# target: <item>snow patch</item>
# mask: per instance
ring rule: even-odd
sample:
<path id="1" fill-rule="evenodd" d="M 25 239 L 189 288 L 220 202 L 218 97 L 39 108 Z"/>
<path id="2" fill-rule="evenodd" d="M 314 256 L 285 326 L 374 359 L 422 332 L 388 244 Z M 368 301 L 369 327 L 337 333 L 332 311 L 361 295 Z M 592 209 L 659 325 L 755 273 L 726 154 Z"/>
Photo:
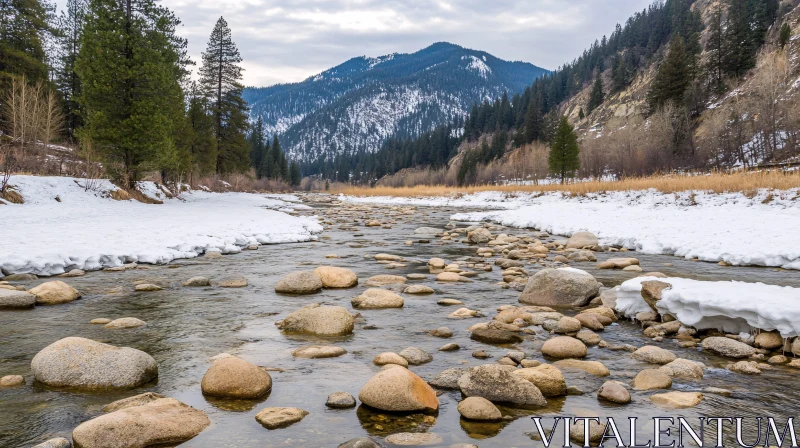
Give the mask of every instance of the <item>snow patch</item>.
<path id="1" fill-rule="evenodd" d="M 465 60 L 469 61 L 466 67 L 471 70 L 476 71 L 484 78 L 487 78 L 492 71 L 490 67 L 484 61 L 473 55 L 463 56 L 462 55 L 461 60 Z"/>
<path id="2" fill-rule="evenodd" d="M 716 329 L 729 333 L 749 333 L 754 329 L 769 331 L 776 330 L 786 338 L 800 335 L 800 288 L 733 281 L 703 281 L 680 278 L 639 277 L 626 281 L 617 288 L 616 309 L 626 316 L 632 317 L 639 312 L 652 311 L 641 296 L 641 282 L 655 280 L 668 283 L 673 286 L 662 291 L 662 299 L 655 303 L 660 314 L 671 314 L 684 324 L 700 329 Z"/>
<path id="3" fill-rule="evenodd" d="M 181 258 L 192 258 L 209 251 L 236 253 L 249 244 L 271 244 L 312 240 L 323 229 L 313 218 L 295 217 L 271 209 L 295 210 L 306 206 L 274 196 L 243 193 L 211 193 L 203 191 L 184 192 L 179 200 L 161 197 L 165 203 L 153 205 L 130 201 L 116 201 L 107 197 L 116 187 L 106 180 L 98 180 L 96 188 L 86 190 L 86 179 L 59 177 L 13 176 L 11 182 L 27 201 L 22 205 L 4 205 L 0 217 L 0 268 L 10 273 L 33 273 L 39 275 L 57 275 L 72 269 L 96 270 L 132 262 L 162 264 Z M 153 183 L 144 183 L 143 189 L 150 195 L 164 192 Z"/>

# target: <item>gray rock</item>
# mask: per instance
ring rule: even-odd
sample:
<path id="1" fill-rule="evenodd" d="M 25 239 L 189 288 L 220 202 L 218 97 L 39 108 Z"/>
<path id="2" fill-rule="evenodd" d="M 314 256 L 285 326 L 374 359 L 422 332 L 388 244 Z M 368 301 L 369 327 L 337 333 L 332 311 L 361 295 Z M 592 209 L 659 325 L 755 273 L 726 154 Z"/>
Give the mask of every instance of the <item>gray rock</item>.
<path id="1" fill-rule="evenodd" d="M 35 306 L 36 302 L 36 296 L 25 291 L 19 291 L 0 288 L 0 309 L 14 309 L 31 308 Z"/>
<path id="2" fill-rule="evenodd" d="M 40 444 L 35 445 L 35 446 L 31 448 L 71 448 L 72 446 L 69 440 L 59 437 L 61 438 L 54 438 Z"/>
<path id="3" fill-rule="evenodd" d="M 429 382 L 430 385 L 441 389 L 459 389 L 458 382 L 459 378 L 468 370 L 464 368 L 451 368 L 443 371 Z"/>
<path id="4" fill-rule="evenodd" d="M 471 332 L 471 339 L 482 342 L 492 344 L 509 344 L 522 342 L 523 339 L 518 335 L 510 331 L 487 328 L 477 328 Z"/>
<path id="5" fill-rule="evenodd" d="M 313 271 L 298 271 L 286 275 L 279 280 L 275 287 L 275 291 L 279 293 L 292 294 L 309 294 L 319 292 L 323 287 L 323 283 L 319 276 L 315 275 Z"/>
<path id="6" fill-rule="evenodd" d="M 410 365 L 419 365 L 427 363 L 432 361 L 433 357 L 428 353 L 421 349 L 414 347 L 408 347 L 399 352 L 400 356 L 407 360 Z"/>
<path id="7" fill-rule="evenodd" d="M 519 297 L 519 303 L 541 306 L 568 307 L 583 306 L 599 293 L 600 283 L 596 281 L 592 275 L 584 271 L 571 268 L 552 269 L 548 268 L 540 271 L 530 277 L 524 290 Z"/>
<path id="8" fill-rule="evenodd" d="M 195 287 L 210 286 L 210 281 L 207 277 L 197 276 L 189 279 L 183 282 L 183 286 L 188 287 Z"/>
<path id="9" fill-rule="evenodd" d="M 708 350 L 725 357 L 734 358 L 745 358 L 755 354 L 755 348 L 752 347 L 742 342 L 725 337 L 710 337 L 702 340 L 702 346 L 704 350 Z"/>
<path id="10" fill-rule="evenodd" d="M 58 387 L 71 387 L 83 389 L 100 389 L 109 388 L 122 389 L 135 387 L 158 377 L 158 367 L 154 358 L 146 353 L 132 348 L 114 346 L 79 337 L 67 337 L 51 344 L 39 352 L 32 360 L 31 367 L 36 379 L 48 385 Z"/>
<path id="11" fill-rule="evenodd" d="M 300 408 L 286 407 L 273 407 L 260 410 L 254 418 L 263 426 L 268 429 L 275 429 L 289 426 L 303 419 L 303 418 L 310 413 Z"/>
<path id="12" fill-rule="evenodd" d="M 163 395 L 151 392 L 148 392 L 130 397 L 112 402 L 102 408 L 102 411 L 106 413 L 114 412 L 121 409 L 136 406 L 141 406 L 160 399 L 166 398 Z"/>
<path id="13" fill-rule="evenodd" d="M 345 308 L 336 306 L 322 306 L 318 304 L 312 304 L 299 309 L 292 313 L 277 324 L 281 330 L 289 332 L 312 334 L 322 336 L 329 336 L 346 335 L 352 333 L 354 326 L 354 319 Z"/>
<path id="14" fill-rule="evenodd" d="M 482 397 L 496 403 L 507 403 L 522 407 L 541 407 L 546 405 L 546 401 L 538 388 L 530 382 L 519 376 L 514 374 L 514 367 L 491 364 L 471 368 L 459 378 L 458 385 L 462 393 L 467 397 L 474 396 Z"/>
<path id="15" fill-rule="evenodd" d="M 585 247 L 596 246 L 599 244 L 598 238 L 592 233 L 583 231 L 581 232 L 576 232 L 571 236 L 567 242 L 566 248 L 570 248 L 581 249 Z"/>
<path id="16" fill-rule="evenodd" d="M 356 406 L 356 401 L 354 397 L 350 394 L 346 392 L 336 392 L 329 395 L 326 402 L 326 406 L 332 408 L 351 408 Z"/>

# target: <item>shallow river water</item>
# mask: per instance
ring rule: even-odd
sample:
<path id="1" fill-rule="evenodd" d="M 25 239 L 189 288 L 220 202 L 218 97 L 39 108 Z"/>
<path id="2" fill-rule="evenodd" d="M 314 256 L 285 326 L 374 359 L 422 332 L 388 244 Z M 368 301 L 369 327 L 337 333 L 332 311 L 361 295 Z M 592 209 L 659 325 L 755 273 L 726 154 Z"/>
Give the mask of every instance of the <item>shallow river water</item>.
<path id="1" fill-rule="evenodd" d="M 601 361 L 611 370 L 611 377 L 599 378 L 578 370 L 563 370 L 568 385 L 587 391 L 584 395 L 549 399 L 547 408 L 531 411 L 501 408 L 509 418 L 498 424 L 478 424 L 462 421 L 455 407 L 461 398 L 459 391 L 443 391 L 438 414 L 393 415 L 364 408 L 336 410 L 325 408 L 326 396 L 341 390 L 357 397 L 360 387 L 380 369 L 371 362 L 376 354 L 416 346 L 434 355 L 432 362 L 410 369 L 428 381 L 447 368 L 473 366 L 496 361 L 512 348 L 523 350 L 529 358 L 545 361 L 539 349 L 546 338 L 530 336 L 515 346 L 494 346 L 470 340 L 466 327 L 490 319 L 500 305 L 517 304 L 518 291 L 498 288 L 500 269 L 479 273 L 472 283 L 437 284 L 433 276 L 418 282 L 433 287 L 437 293 L 425 296 L 404 295 L 405 308 L 363 311 L 352 336 L 323 340 L 282 334 L 274 323 L 301 306 L 317 302 L 351 308 L 350 299 L 365 289 L 327 290 L 308 296 L 277 295 L 273 288 L 281 275 L 326 264 L 351 268 L 362 280 L 377 274 L 427 273 L 426 260 L 435 256 L 454 262 L 475 255 L 475 246 L 432 238 L 430 243 L 404 244 L 419 226 L 444 227 L 455 209 L 417 208 L 418 213 L 397 221 L 391 229 L 359 226 L 357 231 L 341 230 L 338 224 L 325 231 L 318 242 L 269 246 L 211 260 L 201 258 L 122 272 L 92 272 L 66 281 L 83 293 L 83 298 L 72 303 L 20 311 L 0 311 L 0 375 L 20 374 L 26 377 L 26 386 L 0 389 L 0 448 L 28 447 L 53 437 L 68 437 L 75 426 L 102 413 L 100 409 L 109 402 L 151 390 L 175 398 L 206 412 L 213 424 L 183 447 L 334 447 L 349 439 L 370 435 L 379 440 L 394 432 L 432 432 L 444 438 L 443 446 L 465 442 L 484 447 L 541 446 L 530 416 L 585 415 L 615 418 L 627 428 L 627 417 L 682 416 L 769 416 L 784 420 L 800 413 L 799 370 L 778 366 L 757 376 L 738 375 L 723 368 L 728 361 L 697 349 L 681 349 L 672 338 L 655 344 L 673 351 L 680 357 L 701 361 L 710 367 L 701 381 L 674 380 L 672 390 L 699 391 L 709 386 L 733 390 L 731 397 L 707 393 L 698 407 L 676 411 L 660 409 L 646 398 L 655 392 L 631 392 L 634 401 L 626 406 L 598 402 L 595 391 L 609 378 L 629 383 L 638 371 L 655 366 L 634 361 L 628 352 L 591 347 L 586 360 Z M 52 389 L 33 381 L 29 362 L 40 349 L 66 336 L 81 336 L 115 345 L 134 347 L 150 354 L 159 362 L 159 380 L 129 391 L 92 393 Z M 207 399 L 200 393 L 200 381 L 210 365 L 209 358 L 224 351 L 261 366 L 284 369 L 270 372 L 274 385 L 268 398 L 253 402 Z M 800 287 L 800 272 L 760 268 L 726 267 L 671 257 L 630 253 L 638 258 L 644 270 L 703 280 L 742 280 Z M 260 408 L 276 406 L 299 407 L 311 412 L 304 420 L 284 429 L 266 430 L 253 418 Z M 654 345 L 634 322 L 619 321 L 600 334 L 609 344 Z M 335 344 L 349 351 L 343 357 L 324 359 L 299 359 L 290 354 L 297 347 L 320 342 Z M 232 276 L 246 276 L 250 286 L 237 289 L 180 287 L 181 282 L 198 274 L 216 280 Z M 89 323 L 90 319 L 129 317 L 146 320 L 146 327 L 114 331 Z M 455 308 L 436 305 L 441 298 L 456 298 L 487 317 L 457 320 L 447 317 Z M 607 286 L 616 285 L 637 274 L 593 269 L 596 263 L 574 263 L 575 267 L 587 270 Z M 408 267 L 388 269 L 370 257 L 377 253 L 399 254 L 408 260 Z M 133 288 L 138 281 L 167 286 L 163 291 L 136 293 Z M 447 340 L 430 336 L 426 331 L 443 326 L 451 327 L 455 335 Z M 458 352 L 438 352 L 438 348 L 451 341 L 462 346 Z M 473 349 L 487 350 L 493 357 L 484 361 L 471 357 Z M 746 419 L 748 443 L 755 442 L 754 419 Z M 379 219 L 388 208 L 376 206 L 369 216 Z M 504 229 L 508 234 L 529 235 L 528 230 Z M 314 213 L 324 214 L 329 206 L 317 205 Z M 613 256 L 609 253 L 599 253 L 598 260 Z M 332 252 L 342 258 L 325 259 Z"/>

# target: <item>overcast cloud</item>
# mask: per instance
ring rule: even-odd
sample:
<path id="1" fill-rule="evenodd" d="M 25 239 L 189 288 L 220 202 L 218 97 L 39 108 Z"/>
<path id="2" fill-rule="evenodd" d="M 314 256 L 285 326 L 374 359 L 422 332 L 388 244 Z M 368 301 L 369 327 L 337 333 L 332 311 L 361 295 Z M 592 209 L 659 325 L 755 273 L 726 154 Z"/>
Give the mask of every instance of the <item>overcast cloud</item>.
<path id="1" fill-rule="evenodd" d="M 179 33 L 188 39 L 190 56 L 198 63 L 209 34 L 220 15 L 225 17 L 244 60 L 245 84 L 258 86 L 300 81 L 355 56 L 377 56 L 395 52 L 406 53 L 413 52 L 439 41 L 446 41 L 470 48 L 486 51 L 502 59 L 526 61 L 548 69 L 554 69 L 578 56 L 595 39 L 611 32 L 616 23 L 623 23 L 633 13 L 646 7 L 651 0 L 329 0 L 163 0 L 163 4 L 171 8 L 183 22 Z M 66 0 L 58 0 L 60 7 Z"/>

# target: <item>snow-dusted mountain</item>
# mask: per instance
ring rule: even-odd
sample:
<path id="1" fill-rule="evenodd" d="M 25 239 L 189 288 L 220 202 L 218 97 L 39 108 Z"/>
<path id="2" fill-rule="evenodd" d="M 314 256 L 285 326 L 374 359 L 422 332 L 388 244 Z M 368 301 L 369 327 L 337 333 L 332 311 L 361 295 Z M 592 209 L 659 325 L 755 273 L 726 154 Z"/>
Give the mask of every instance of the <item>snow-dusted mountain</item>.
<path id="1" fill-rule="evenodd" d="M 510 96 L 522 90 L 548 71 L 528 63 L 503 61 L 485 52 L 468 49 L 448 43 L 437 43 L 411 54 L 392 54 L 375 58 L 357 57 L 298 83 L 277 85 L 263 88 L 246 88 L 244 97 L 251 107 L 251 118 L 262 117 L 270 134 L 280 134 L 283 148 L 295 159 L 310 161 L 323 156 L 361 150 L 372 152 L 377 150 L 385 139 L 391 136 L 415 136 L 436 126 L 467 114 L 473 103 L 497 98 L 507 91 Z"/>

